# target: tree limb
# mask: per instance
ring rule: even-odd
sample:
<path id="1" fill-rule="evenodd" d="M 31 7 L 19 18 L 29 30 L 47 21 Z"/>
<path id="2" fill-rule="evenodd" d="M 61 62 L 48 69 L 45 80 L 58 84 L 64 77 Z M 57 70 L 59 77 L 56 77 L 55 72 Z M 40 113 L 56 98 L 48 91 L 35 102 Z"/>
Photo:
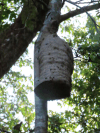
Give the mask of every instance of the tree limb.
<path id="1" fill-rule="evenodd" d="M 68 12 L 67 14 L 61 15 L 59 23 L 60 23 L 65 20 L 75 16 L 83 13 L 89 11 L 93 10 L 98 9 L 100 8 L 100 3 L 98 4 L 97 4 L 89 6 L 82 7 L 81 9 L 77 9 L 73 11 Z"/>
<path id="2" fill-rule="evenodd" d="M 22 15 L 26 15 L 25 13 L 29 14 L 30 12 L 30 8 L 34 10 L 35 7 L 32 3 L 31 5 L 33 6 L 29 7 L 28 8 L 27 4 L 26 2 L 26 7 L 25 4 L 20 15 L 19 16 L 11 26 L 7 30 L 2 33 L 0 33 L 0 78 L 3 77 L 4 74 L 8 72 L 11 67 L 25 51 L 28 46 L 32 41 L 32 40 L 36 35 L 37 31 L 40 31 L 41 27 L 42 27 L 47 9 L 44 10 L 41 6 L 40 8 L 40 3 L 37 1 L 33 0 L 29 2 L 35 1 L 34 2 L 36 3 L 37 7 L 37 12 L 34 13 L 32 21 L 33 29 L 34 30 L 30 30 L 29 27 L 25 27 L 25 22 L 23 25 L 22 19 Z M 42 0 L 48 5 L 49 0 Z M 27 12 L 26 10 L 27 8 Z"/>
<path id="3" fill-rule="evenodd" d="M 90 18 L 94 24 L 95 28 L 97 32 L 98 34 L 99 32 L 99 31 L 97 27 L 98 26 L 99 27 L 96 23 L 93 17 L 84 9 L 84 10 L 86 13 Z M 74 3 L 76 2 L 66 1 L 74 5 L 75 6 L 81 8 L 79 9 L 83 8 L 78 5 Z"/>

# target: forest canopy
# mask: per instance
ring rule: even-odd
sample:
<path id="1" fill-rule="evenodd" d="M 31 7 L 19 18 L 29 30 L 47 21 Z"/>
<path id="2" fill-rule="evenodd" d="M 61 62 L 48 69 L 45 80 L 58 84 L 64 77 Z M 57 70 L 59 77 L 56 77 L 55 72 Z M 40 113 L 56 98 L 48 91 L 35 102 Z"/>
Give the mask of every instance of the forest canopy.
<path id="1" fill-rule="evenodd" d="M 60 24 L 59 28 L 58 35 L 65 40 L 69 44 L 72 49 L 74 57 L 74 70 L 72 78 L 72 90 L 70 98 L 64 99 L 57 101 L 59 107 L 65 106 L 66 108 L 63 112 L 59 112 L 48 111 L 48 132 L 53 133 L 66 133 L 72 132 L 77 133 L 81 132 L 86 133 L 99 133 L 100 129 L 100 8 L 100 4 L 99 0 L 87 0 L 89 1 L 82 0 L 76 1 L 72 0 L 63 0 L 62 15 L 60 20 Z M 26 133 L 33 131 L 34 133 L 34 122 L 35 116 L 33 98 L 31 102 L 29 96 L 33 95 L 34 88 L 33 87 L 33 67 L 34 65 L 32 51 L 33 53 L 34 43 L 43 24 L 45 16 L 48 10 L 47 5 L 48 7 L 49 0 L 37 0 L 39 1 L 31 0 L 2 0 L 0 3 L 0 79 L 0 129 L 1 133 L 8 131 L 8 132 L 12 132 L 14 126 L 22 121 L 21 130 Z M 72 108 L 71 111 L 67 109 L 68 106 Z M 18 116 L 22 116 L 20 120 Z"/>

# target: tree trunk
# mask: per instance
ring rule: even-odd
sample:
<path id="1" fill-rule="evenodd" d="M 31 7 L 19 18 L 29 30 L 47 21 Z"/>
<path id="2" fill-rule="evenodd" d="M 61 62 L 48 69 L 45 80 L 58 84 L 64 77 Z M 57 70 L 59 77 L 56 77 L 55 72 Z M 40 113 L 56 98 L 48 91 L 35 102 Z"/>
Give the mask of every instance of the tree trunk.
<path id="1" fill-rule="evenodd" d="M 47 101 L 45 100 L 39 99 L 35 94 L 35 133 L 47 133 L 47 124 L 48 120 L 46 119 L 48 119 L 47 114 Z"/>
<path id="2" fill-rule="evenodd" d="M 0 32 L 0 78 L 2 78 L 4 74 L 8 72 L 11 67 L 25 51 L 28 46 L 32 41 L 32 40 L 36 35 L 38 30 L 39 32 L 40 30 L 43 25 L 44 20 L 46 12 L 47 12 L 47 8 L 44 9 L 42 4 L 38 1 L 34 0 L 28 0 L 24 5 L 22 10 L 20 14 L 13 24 L 7 29 L 4 31 Z M 29 21 L 31 21 L 31 27 L 33 24 L 33 29 L 31 29 L 28 27 L 26 27 L 26 21 L 22 19 L 26 17 L 28 17 L 29 20 L 26 20 Z M 48 5 L 49 0 L 43 0 L 46 5 Z M 29 19 L 28 15 L 32 16 L 33 17 Z M 37 13 L 35 10 L 37 7 Z M 41 15 L 41 20 L 40 18 Z M 33 14 L 35 15 L 32 15 Z"/>
<path id="3" fill-rule="evenodd" d="M 58 19 L 60 16 L 60 10 L 62 6 L 62 0 L 51 0 L 49 4 L 50 11 L 47 13 L 46 18 L 44 22 L 44 25 L 41 30 L 37 40 L 35 44 L 34 53 L 34 88 L 36 87 L 39 82 L 39 73 L 40 75 L 39 68 L 40 70 L 39 61 L 39 53 L 41 44 L 45 37 L 46 39 L 47 35 L 52 33 L 56 34 L 57 30 L 58 30 L 58 26 L 59 24 Z M 35 94 L 35 110 L 36 114 L 35 123 L 35 133 L 47 133 L 47 101 L 45 100 L 39 99 Z M 57 22 L 55 26 L 55 21 Z"/>

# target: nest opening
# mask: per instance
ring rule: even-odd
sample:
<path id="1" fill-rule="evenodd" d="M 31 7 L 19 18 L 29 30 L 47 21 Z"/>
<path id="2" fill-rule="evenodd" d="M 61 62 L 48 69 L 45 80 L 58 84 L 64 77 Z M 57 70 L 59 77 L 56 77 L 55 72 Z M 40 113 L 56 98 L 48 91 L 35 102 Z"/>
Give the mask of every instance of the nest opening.
<path id="1" fill-rule="evenodd" d="M 45 81 L 43 82 L 36 87 L 35 89 L 35 93 L 40 99 L 49 100 L 62 99 L 63 98 L 70 97 L 71 87 L 64 82 L 56 81 Z"/>

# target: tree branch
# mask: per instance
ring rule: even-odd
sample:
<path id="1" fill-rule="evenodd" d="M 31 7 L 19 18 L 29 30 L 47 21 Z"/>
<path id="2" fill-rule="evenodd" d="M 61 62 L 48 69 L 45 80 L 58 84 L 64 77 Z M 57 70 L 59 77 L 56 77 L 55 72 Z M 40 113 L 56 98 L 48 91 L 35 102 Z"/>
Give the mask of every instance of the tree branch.
<path id="1" fill-rule="evenodd" d="M 98 4 L 97 4 L 89 6 L 82 7 L 81 9 L 77 9 L 73 11 L 70 11 L 69 13 L 62 15 L 61 15 L 59 23 L 60 23 L 65 20 L 75 16 L 83 13 L 89 11 L 93 10 L 98 9 L 100 8 L 100 3 Z"/>
<path id="2" fill-rule="evenodd" d="M 96 29 L 97 33 L 99 33 L 99 31 L 97 27 L 98 26 L 95 21 L 93 17 L 86 11 L 85 10 L 86 13 L 90 18 L 94 24 L 94 25 Z M 73 2 L 69 1 L 66 1 L 74 5 L 75 6 L 81 8 L 79 9 L 83 8 Z"/>
<path id="3" fill-rule="evenodd" d="M 29 7 L 28 8 L 27 3 L 24 6 L 20 15 L 19 16 L 11 26 L 7 30 L 2 33 L 0 33 L 0 78 L 2 78 L 4 74 L 8 72 L 11 67 L 25 51 L 28 46 L 32 41 L 32 40 L 36 35 L 37 31 L 41 31 L 40 30 L 43 24 L 47 10 L 44 10 L 41 6 L 40 8 L 40 3 L 37 1 L 33 0 L 29 2 L 35 1 L 37 6 L 37 12 L 34 12 L 34 14 L 32 20 L 33 30 L 30 30 L 29 27 L 25 27 L 25 22 L 23 25 L 22 18 L 24 14 L 24 16 L 26 15 L 25 13 L 29 14 L 30 12 L 30 8 L 34 11 L 35 6 L 32 4 L 31 3 L 31 7 Z M 48 5 L 49 0 L 42 0 Z M 41 12 L 38 11 L 42 10 L 41 11 Z M 26 11 L 27 8 L 27 13 Z M 41 15 L 41 20 L 40 18 Z"/>

